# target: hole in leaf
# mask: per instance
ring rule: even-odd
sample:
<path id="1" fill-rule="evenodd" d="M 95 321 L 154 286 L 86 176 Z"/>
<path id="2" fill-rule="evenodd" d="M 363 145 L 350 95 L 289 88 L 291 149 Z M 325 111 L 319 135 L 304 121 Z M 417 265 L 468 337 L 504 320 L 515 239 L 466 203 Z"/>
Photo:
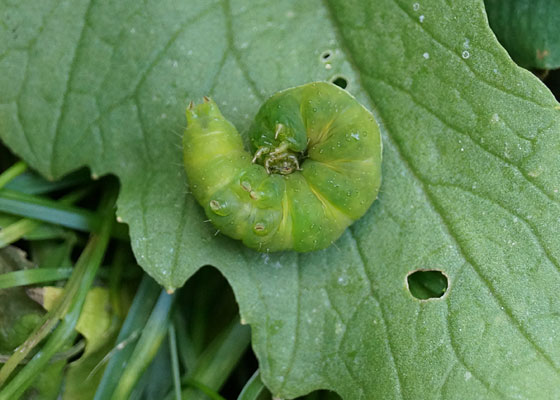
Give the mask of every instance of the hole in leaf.
<path id="1" fill-rule="evenodd" d="M 329 60 L 332 56 L 332 52 L 329 50 L 327 50 L 323 52 L 320 57 L 323 62 L 325 62 Z"/>
<path id="2" fill-rule="evenodd" d="M 417 270 L 408 274 L 407 279 L 407 285 L 410 292 L 414 297 L 421 300 L 425 300 L 437 298 L 441 298 L 446 292 L 448 288 L 448 278 L 442 271 L 436 270 Z"/>
<path id="3" fill-rule="evenodd" d="M 348 86 L 348 82 L 347 79 L 341 76 L 338 76 L 332 79 L 332 83 L 344 89 Z"/>

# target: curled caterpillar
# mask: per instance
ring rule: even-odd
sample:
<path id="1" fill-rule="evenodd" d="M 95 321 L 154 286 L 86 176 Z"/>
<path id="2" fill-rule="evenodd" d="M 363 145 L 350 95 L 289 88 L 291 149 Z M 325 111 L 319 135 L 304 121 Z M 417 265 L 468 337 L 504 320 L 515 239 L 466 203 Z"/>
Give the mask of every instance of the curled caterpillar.
<path id="1" fill-rule="evenodd" d="M 265 252 L 288 250 L 304 252 L 327 248 L 342 234 L 345 229 L 364 214 L 376 198 L 381 181 L 382 143 L 378 126 L 372 114 L 347 92 L 335 85 L 324 82 L 315 82 L 277 92 L 262 105 L 249 132 L 253 155 L 245 149 L 241 136 L 233 125 L 223 117 L 215 102 L 205 97 L 203 103 L 195 106 L 192 102 L 186 110 L 187 126 L 183 140 L 184 162 L 191 191 L 213 224 L 223 233 L 235 239 L 241 239 L 246 246 Z"/>

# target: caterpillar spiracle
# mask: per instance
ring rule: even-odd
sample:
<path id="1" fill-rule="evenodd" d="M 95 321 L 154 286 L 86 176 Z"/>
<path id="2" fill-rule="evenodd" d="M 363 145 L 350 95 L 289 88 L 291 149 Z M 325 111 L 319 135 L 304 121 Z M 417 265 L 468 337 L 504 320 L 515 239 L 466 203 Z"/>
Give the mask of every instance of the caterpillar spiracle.
<path id="1" fill-rule="evenodd" d="M 372 114 L 349 93 L 335 85 L 324 82 L 315 82 L 277 92 L 262 105 L 248 134 L 253 154 L 245 150 L 242 138 L 234 126 L 224 118 L 214 101 L 206 97 L 201 104 L 195 105 L 191 102 L 186 111 L 187 125 L 183 138 L 184 162 L 190 189 L 212 223 L 225 235 L 242 240 L 246 246 L 264 252 L 287 250 L 306 252 L 328 247 L 355 221 L 364 215 L 377 196 L 381 181 L 382 144 L 378 126 Z"/>

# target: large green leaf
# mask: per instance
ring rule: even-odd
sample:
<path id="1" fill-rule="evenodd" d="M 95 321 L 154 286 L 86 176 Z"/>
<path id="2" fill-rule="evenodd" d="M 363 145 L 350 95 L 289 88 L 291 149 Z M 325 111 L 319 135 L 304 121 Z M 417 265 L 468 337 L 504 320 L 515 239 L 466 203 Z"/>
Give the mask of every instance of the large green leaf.
<path id="1" fill-rule="evenodd" d="M 253 327 L 253 346 L 260 361 L 263 379 L 276 396 L 292 397 L 320 387 L 336 390 L 347 399 L 434 398 L 554 398 L 560 396 L 560 237 L 560 110 L 548 90 L 526 71 L 516 67 L 496 41 L 487 24 L 482 0 L 426 1 L 378 0 L 200 1 L 14 1 L 0 0 L 0 136 L 12 149 L 43 174 L 54 178 L 85 164 L 97 175 L 114 172 L 122 182 L 118 213 L 130 226 L 132 243 L 140 265 L 167 288 L 178 287 L 202 265 L 213 264 L 222 271 L 234 288 L 244 321 Z M 217 234 L 207 222 L 199 206 L 189 196 L 182 165 L 180 145 L 186 103 L 210 94 L 239 129 L 245 131 L 263 99 L 277 90 L 315 80 L 339 78 L 347 81 L 349 90 L 377 113 L 384 137 L 384 180 L 379 198 L 370 211 L 331 248 L 310 254 L 259 254 Z M 443 298 L 420 302 L 408 293 L 405 276 L 415 269 L 439 269 L 449 277 L 449 288 Z"/>

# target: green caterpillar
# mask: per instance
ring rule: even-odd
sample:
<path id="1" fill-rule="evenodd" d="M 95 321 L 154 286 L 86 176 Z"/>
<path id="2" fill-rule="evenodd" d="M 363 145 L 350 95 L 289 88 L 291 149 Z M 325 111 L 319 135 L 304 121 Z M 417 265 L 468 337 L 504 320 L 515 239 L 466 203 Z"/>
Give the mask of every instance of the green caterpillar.
<path id="1" fill-rule="evenodd" d="M 186 111 L 187 127 L 183 138 L 184 160 L 188 180 L 193 195 L 202 206 L 211 222 L 223 233 L 235 239 L 241 239 L 246 246 L 265 252 L 288 250 L 304 252 L 326 248 L 340 236 L 346 228 L 365 213 L 376 198 L 381 180 L 382 143 L 378 126 L 371 113 L 346 91 L 327 82 L 315 82 L 277 92 L 262 105 L 249 132 L 253 155 L 245 149 L 240 135 L 234 126 L 222 116 L 215 102 L 205 97 L 203 103 L 195 106 L 191 103 Z"/>

